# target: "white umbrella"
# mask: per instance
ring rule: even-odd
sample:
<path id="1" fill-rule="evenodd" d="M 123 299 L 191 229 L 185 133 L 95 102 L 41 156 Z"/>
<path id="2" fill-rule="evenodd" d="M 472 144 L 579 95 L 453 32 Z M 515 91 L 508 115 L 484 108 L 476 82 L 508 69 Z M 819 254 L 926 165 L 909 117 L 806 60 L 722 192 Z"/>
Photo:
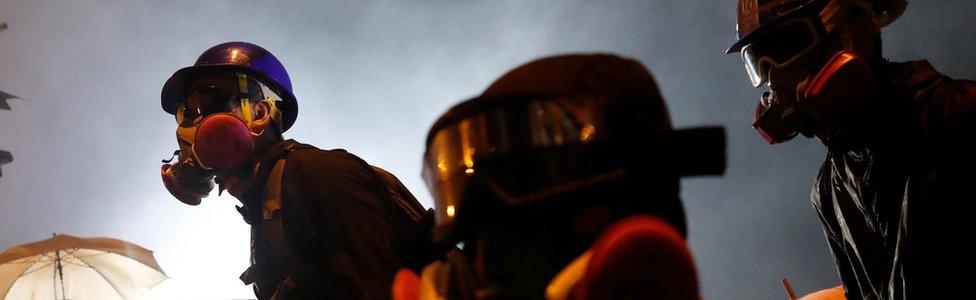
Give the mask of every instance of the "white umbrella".
<path id="1" fill-rule="evenodd" d="M 153 257 L 151 251 L 136 245 L 116 239 L 108 238 L 81 238 L 65 235 L 56 235 L 49 239 L 10 248 L 0 254 L 0 299 L 133 299 L 137 298 L 167 278 Z"/>

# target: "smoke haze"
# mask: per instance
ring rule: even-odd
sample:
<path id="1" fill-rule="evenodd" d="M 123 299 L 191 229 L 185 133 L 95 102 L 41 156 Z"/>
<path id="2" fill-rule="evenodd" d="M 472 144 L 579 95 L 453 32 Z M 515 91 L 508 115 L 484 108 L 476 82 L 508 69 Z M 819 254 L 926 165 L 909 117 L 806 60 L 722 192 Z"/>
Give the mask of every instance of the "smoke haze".
<path id="1" fill-rule="evenodd" d="M 111 236 L 153 249 L 160 264 L 170 277 L 149 295 L 159 299 L 218 299 L 254 297 L 237 278 L 249 264 L 248 227 L 234 208 L 233 197 L 212 195 L 197 207 L 186 206 L 172 198 L 162 186 L 158 172 L 160 161 L 176 150 L 175 120 L 160 109 L 159 94 L 165 80 L 177 69 L 191 65 L 202 51 L 223 41 L 249 41 L 269 49 L 289 70 L 301 111 L 296 124 L 285 136 L 323 148 L 344 148 L 397 175 L 426 206 L 431 198 L 420 178 L 420 159 L 428 127 L 449 106 L 479 93 L 503 72 L 537 57 L 568 52 L 613 52 L 642 61 L 655 75 L 676 126 L 726 125 L 729 141 L 729 168 L 725 177 L 684 180 L 682 186 L 690 230 L 689 236 L 706 299 L 774 299 L 786 297 L 778 278 L 787 276 L 800 294 L 840 284 L 809 197 L 813 180 L 826 150 L 815 140 L 804 139 L 769 147 L 749 126 L 760 90 L 751 89 L 739 56 L 723 54 L 733 40 L 736 1 L 412 1 L 332 1 L 328 3 L 287 1 L 47 1 L 7 0 L 0 2 L 0 18 L 10 26 L 0 34 L 0 90 L 23 98 L 9 101 L 14 111 L 0 111 L 0 149 L 12 151 L 16 161 L 4 167 L 0 184 L 0 249 L 49 237 L 54 232 L 80 236 Z M 912 1 L 903 18 L 884 31 L 885 56 L 896 61 L 927 59 L 940 71 L 955 78 L 976 78 L 976 0 Z"/>

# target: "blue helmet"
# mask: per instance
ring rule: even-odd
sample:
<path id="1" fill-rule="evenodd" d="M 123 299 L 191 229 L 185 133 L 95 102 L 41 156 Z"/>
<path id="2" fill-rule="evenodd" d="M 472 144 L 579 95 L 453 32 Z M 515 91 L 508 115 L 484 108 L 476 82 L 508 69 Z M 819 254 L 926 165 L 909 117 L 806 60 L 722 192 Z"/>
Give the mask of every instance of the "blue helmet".
<path id="1" fill-rule="evenodd" d="M 283 99 L 276 105 L 282 113 L 282 132 L 288 130 L 294 123 L 297 117 L 298 108 L 296 99 L 294 95 L 290 79 L 284 67 L 276 57 L 263 48 L 254 44 L 243 42 L 227 42 L 212 47 L 201 54 L 193 66 L 183 68 L 175 72 L 166 82 L 161 93 L 161 106 L 167 113 L 175 114 L 180 103 L 184 101 L 184 93 L 188 82 L 194 74 L 203 71 L 217 71 L 240 72 L 252 76 Z"/>

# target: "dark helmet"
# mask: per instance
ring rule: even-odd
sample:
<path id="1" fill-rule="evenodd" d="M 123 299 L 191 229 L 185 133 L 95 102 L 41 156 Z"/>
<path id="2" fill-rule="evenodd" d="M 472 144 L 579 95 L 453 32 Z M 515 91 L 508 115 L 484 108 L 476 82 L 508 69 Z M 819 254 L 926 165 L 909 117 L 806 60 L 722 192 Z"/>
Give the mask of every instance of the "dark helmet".
<path id="1" fill-rule="evenodd" d="M 423 174 L 435 202 L 438 228 L 435 239 L 449 241 L 470 226 L 469 214 L 481 214 L 484 210 L 470 199 L 484 199 L 505 207 L 551 207 L 547 203 L 560 202 L 591 187 L 618 182 L 636 173 L 661 174 L 661 180 L 643 183 L 649 189 L 658 184 L 674 188 L 673 198 L 659 201 L 676 205 L 680 215 L 668 220 L 683 229 L 684 219 L 677 196 L 678 177 L 682 175 L 719 174 L 724 171 L 724 131 L 717 127 L 687 135 L 673 130 L 667 109 L 651 73 L 640 62 L 608 54 L 572 54 L 539 59 L 518 67 L 502 76 L 478 96 L 454 106 L 435 122 L 427 137 Z M 711 144 L 689 146 L 703 137 Z"/>
<path id="2" fill-rule="evenodd" d="M 162 89 L 161 98 L 161 104 L 164 110 L 171 114 L 175 114 L 179 105 L 184 99 L 185 86 L 194 74 L 203 71 L 217 71 L 240 72 L 253 76 L 260 82 L 269 88 L 283 100 L 276 105 L 282 112 L 282 132 L 288 130 L 294 123 L 297 117 L 298 108 L 289 77 L 284 67 L 275 56 L 263 48 L 254 44 L 243 42 L 227 42 L 213 47 L 202 53 L 193 66 L 180 69 L 169 78 Z"/>
<path id="3" fill-rule="evenodd" d="M 831 0 L 739 0 L 737 7 L 737 22 L 736 31 L 737 41 L 726 52 L 731 53 L 738 52 L 744 46 L 752 42 L 753 40 L 763 29 L 768 28 L 784 20 L 800 15 L 812 12 L 816 7 L 820 7 Z"/>
<path id="4" fill-rule="evenodd" d="M 737 40 L 726 52 L 731 53 L 740 51 L 744 46 L 750 43 L 763 31 L 781 22 L 803 14 L 819 13 L 819 9 L 830 3 L 838 3 L 849 7 L 855 5 L 863 5 L 879 27 L 886 26 L 902 15 L 907 5 L 908 0 L 739 0 L 737 8 Z"/>

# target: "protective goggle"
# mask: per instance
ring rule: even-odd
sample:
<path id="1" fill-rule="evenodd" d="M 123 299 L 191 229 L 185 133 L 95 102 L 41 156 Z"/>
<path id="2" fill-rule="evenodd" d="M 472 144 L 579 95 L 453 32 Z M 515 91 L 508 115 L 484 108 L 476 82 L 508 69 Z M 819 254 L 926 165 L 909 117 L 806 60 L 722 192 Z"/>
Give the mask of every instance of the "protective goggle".
<path id="1" fill-rule="evenodd" d="M 719 174 L 724 171 L 724 131 L 720 128 L 674 131 L 669 128 L 651 128 L 642 132 L 632 127 L 623 128 L 606 117 L 617 113 L 605 96 L 578 96 L 574 97 L 530 97 L 483 100 L 477 99 L 460 104 L 435 123 L 428 138 L 427 149 L 424 157 L 423 176 L 434 198 L 437 225 L 453 224 L 468 197 L 474 196 L 471 187 L 478 184 L 477 192 L 484 192 L 510 206 L 524 205 L 618 179 L 639 164 L 647 172 L 661 172 L 674 175 Z M 629 150 L 622 150 L 619 143 L 609 144 L 611 140 L 628 139 Z M 669 160 L 685 162 L 681 170 L 672 169 Z M 628 151 L 651 163 L 637 163 L 634 155 L 623 155 Z M 677 155 L 700 156 L 694 159 L 673 156 Z"/>
<path id="2" fill-rule="evenodd" d="M 272 115 L 275 123 L 281 126 L 280 112 L 275 104 L 282 99 L 268 87 L 244 73 L 233 73 L 234 79 L 232 85 L 211 83 L 206 85 L 194 86 L 187 90 L 185 98 L 177 108 L 176 119 L 178 124 L 182 127 L 191 127 L 198 123 L 205 117 L 216 113 L 229 112 L 239 109 L 242 119 L 246 122 L 251 122 L 251 111 L 250 106 L 253 100 L 260 99 L 267 100 L 272 107 Z"/>
<path id="3" fill-rule="evenodd" d="M 751 43 L 742 48 L 741 53 L 747 73 L 753 86 L 758 87 L 768 82 L 768 74 L 771 68 L 788 68 L 794 65 L 816 50 L 825 36 L 825 30 L 819 17 L 815 16 L 810 16 L 802 18 L 791 19 L 778 24 L 762 33 Z"/>
<path id="4" fill-rule="evenodd" d="M 185 100 L 180 104 L 176 116 L 179 123 L 190 122 L 197 123 L 204 117 L 215 113 L 231 111 L 236 104 L 241 104 L 242 108 L 248 106 L 249 100 L 263 98 L 262 84 L 242 73 L 233 73 L 234 79 L 228 79 L 225 84 L 215 83 L 190 87 L 186 92 Z M 249 110 L 242 110 L 242 113 L 249 113 Z"/>

